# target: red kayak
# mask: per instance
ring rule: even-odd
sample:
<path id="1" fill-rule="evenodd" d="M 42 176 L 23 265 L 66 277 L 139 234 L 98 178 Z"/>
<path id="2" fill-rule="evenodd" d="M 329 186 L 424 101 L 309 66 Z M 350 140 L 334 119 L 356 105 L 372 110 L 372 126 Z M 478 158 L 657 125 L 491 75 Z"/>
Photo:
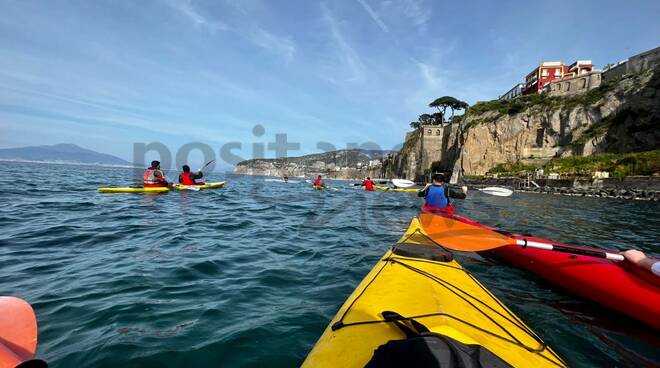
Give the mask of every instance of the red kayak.
<path id="1" fill-rule="evenodd" d="M 533 273 L 555 285 L 640 321 L 656 329 L 660 329 L 660 278 L 644 270 L 640 270 L 636 267 L 624 261 L 618 261 L 592 256 L 567 253 L 571 250 L 591 252 L 595 249 L 566 245 L 535 237 L 507 233 L 478 223 L 465 217 L 433 211 L 424 211 L 456 220 L 468 224 L 495 231 L 510 237 L 515 245 L 517 239 L 546 244 L 562 249 L 562 252 L 511 245 L 505 246 L 479 253 L 487 257 L 497 259 Z"/>

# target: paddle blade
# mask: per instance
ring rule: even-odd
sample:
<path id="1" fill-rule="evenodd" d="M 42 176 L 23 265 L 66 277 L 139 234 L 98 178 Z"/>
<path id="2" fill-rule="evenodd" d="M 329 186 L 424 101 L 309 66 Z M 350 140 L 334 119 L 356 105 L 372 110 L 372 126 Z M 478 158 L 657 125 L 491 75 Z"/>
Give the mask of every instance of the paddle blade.
<path id="1" fill-rule="evenodd" d="M 421 225 L 426 235 L 438 244 L 446 248 L 459 251 L 472 252 L 476 252 L 488 250 L 508 245 L 515 244 L 515 240 L 509 237 L 488 229 L 462 222 L 448 217 L 429 214 L 420 214 L 418 217 Z"/>
<path id="2" fill-rule="evenodd" d="M 28 303 L 21 299 L 13 297 L 0 297 L 0 367 L 13 367 L 24 361 L 34 358 L 37 344 L 37 324 L 36 317 L 32 308 Z"/>

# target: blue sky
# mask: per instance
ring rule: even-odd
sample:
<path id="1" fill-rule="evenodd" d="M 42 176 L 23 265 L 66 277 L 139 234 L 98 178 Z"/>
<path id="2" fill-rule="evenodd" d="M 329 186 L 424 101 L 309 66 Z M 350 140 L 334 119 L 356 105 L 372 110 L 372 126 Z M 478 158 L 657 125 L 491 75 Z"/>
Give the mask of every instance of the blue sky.
<path id="1" fill-rule="evenodd" d="M 402 142 L 409 123 L 421 113 L 432 111 L 425 106 L 436 97 L 449 94 L 472 103 L 495 98 L 509 89 L 542 60 L 591 59 L 599 67 L 660 45 L 660 1 L 449 1 L 401 0 L 290 1 L 246 0 L 206 1 L 175 0 L 117 1 L 0 1 L 0 6 L 0 147 L 67 142 L 130 159 L 134 142 L 163 142 L 174 151 L 187 142 L 204 142 L 217 152 L 222 144 L 233 141 L 242 142 L 244 149 L 235 153 L 250 159 L 252 142 L 272 142 L 275 133 L 288 133 L 288 140 L 301 143 L 301 149 L 288 155 L 317 152 L 316 141 L 330 142 L 340 148 L 349 143 L 374 142 L 387 150 Z M 257 123 L 265 127 L 265 134 L 256 138 L 251 130 Z"/>

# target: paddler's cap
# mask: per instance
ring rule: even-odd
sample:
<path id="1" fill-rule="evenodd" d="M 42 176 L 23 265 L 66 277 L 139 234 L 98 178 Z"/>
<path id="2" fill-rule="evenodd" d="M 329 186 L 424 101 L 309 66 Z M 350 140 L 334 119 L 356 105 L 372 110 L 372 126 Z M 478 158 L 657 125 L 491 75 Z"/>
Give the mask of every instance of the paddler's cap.
<path id="1" fill-rule="evenodd" d="M 183 172 L 188 172 L 190 171 L 190 167 L 188 165 L 184 165 L 182 166 Z"/>
<path id="2" fill-rule="evenodd" d="M 160 164 L 161 163 L 157 160 L 155 160 L 151 162 L 151 167 L 154 168 L 158 167 Z"/>

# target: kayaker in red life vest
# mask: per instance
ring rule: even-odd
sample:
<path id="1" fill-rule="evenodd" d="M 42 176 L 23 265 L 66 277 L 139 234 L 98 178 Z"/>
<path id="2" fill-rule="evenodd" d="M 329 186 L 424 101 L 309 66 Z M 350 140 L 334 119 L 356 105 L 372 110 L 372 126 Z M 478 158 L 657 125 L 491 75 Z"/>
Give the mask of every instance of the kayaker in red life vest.
<path id="1" fill-rule="evenodd" d="M 314 181 L 313 185 L 319 187 L 325 187 L 325 184 L 323 180 L 321 175 L 318 175 L 317 179 Z"/>
<path id="2" fill-rule="evenodd" d="M 457 192 L 451 191 L 445 183 L 444 175 L 439 173 L 433 176 L 433 182 L 425 186 L 418 194 L 419 197 L 424 197 L 425 199 L 424 209 L 431 211 L 437 210 L 450 212 L 454 212 L 454 209 L 449 200 L 449 197 L 463 199 L 467 197 L 465 191 L 461 192 Z"/>
<path id="3" fill-rule="evenodd" d="M 183 165 L 182 168 L 183 172 L 179 176 L 179 183 L 183 185 L 204 185 L 204 182 L 196 182 L 196 179 L 200 179 L 203 177 L 203 173 L 200 170 L 196 173 L 192 173 L 188 165 Z"/>
<path id="4" fill-rule="evenodd" d="M 638 250 L 628 250 L 621 253 L 627 261 L 637 266 L 650 272 L 656 276 L 660 276 L 660 259 L 652 258 L 648 257 L 642 252 Z"/>
<path id="5" fill-rule="evenodd" d="M 156 160 L 151 162 L 151 167 L 146 170 L 143 175 L 143 185 L 145 188 L 152 187 L 167 187 L 172 186 L 165 178 L 160 168 L 160 162 Z"/>
<path id="6" fill-rule="evenodd" d="M 362 182 L 362 186 L 363 186 L 365 190 L 370 191 L 374 191 L 374 184 L 370 177 L 368 177 Z"/>

